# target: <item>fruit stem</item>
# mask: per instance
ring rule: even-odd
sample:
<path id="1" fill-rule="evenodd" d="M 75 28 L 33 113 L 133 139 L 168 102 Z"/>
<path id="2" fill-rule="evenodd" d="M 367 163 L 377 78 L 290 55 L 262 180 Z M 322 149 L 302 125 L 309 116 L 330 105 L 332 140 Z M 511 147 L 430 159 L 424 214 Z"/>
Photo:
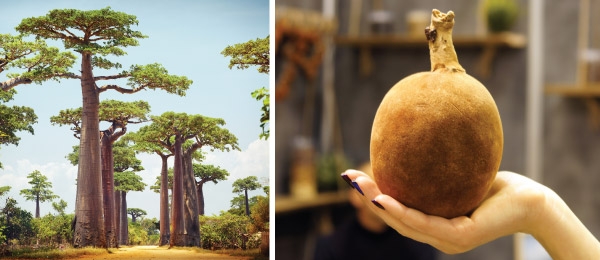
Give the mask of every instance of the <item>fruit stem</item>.
<path id="1" fill-rule="evenodd" d="M 431 66 L 431 71 L 438 71 L 440 70 L 454 72 L 466 72 L 459 63 L 454 47 L 452 39 L 452 32 L 454 24 L 454 14 L 451 10 L 447 13 L 443 13 L 436 9 L 432 9 L 431 24 L 425 30 L 425 34 L 429 43 Z"/>

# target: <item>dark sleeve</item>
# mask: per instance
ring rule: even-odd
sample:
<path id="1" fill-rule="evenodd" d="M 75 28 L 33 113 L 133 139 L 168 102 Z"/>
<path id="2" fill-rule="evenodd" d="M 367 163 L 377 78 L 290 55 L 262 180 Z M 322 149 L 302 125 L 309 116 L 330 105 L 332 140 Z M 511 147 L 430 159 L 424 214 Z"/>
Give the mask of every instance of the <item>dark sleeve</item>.
<path id="1" fill-rule="evenodd" d="M 317 239 L 317 242 L 315 246 L 315 249 L 313 257 L 314 260 L 330 260 L 334 259 L 332 248 L 331 236 L 322 236 Z"/>

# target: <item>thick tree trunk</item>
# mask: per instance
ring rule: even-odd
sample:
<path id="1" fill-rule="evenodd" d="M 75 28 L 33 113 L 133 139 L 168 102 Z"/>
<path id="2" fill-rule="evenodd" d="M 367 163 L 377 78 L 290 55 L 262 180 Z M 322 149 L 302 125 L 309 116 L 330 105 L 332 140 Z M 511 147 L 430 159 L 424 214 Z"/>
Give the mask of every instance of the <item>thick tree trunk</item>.
<path id="1" fill-rule="evenodd" d="M 101 138 L 101 149 L 102 171 L 104 215 L 104 226 L 106 234 L 106 239 L 107 247 L 110 248 L 117 247 L 115 221 L 115 217 L 114 189 L 114 171 L 113 154 L 111 138 L 110 138 L 112 130 L 104 131 Z"/>
<path id="2" fill-rule="evenodd" d="M 204 207 L 205 207 L 203 192 L 203 186 L 204 182 L 199 182 L 196 184 L 196 188 L 198 200 L 198 211 L 199 215 L 205 215 Z"/>
<path id="3" fill-rule="evenodd" d="M 128 229 L 127 208 L 127 202 L 126 198 L 127 192 L 123 191 L 121 191 L 121 210 L 120 217 L 121 215 L 120 226 L 120 239 L 119 243 L 122 245 L 127 245 L 128 243 Z"/>
<path id="4" fill-rule="evenodd" d="M 184 222 L 183 213 L 183 176 L 182 153 L 182 145 L 183 141 L 180 135 L 175 135 L 174 152 L 174 167 L 173 186 L 172 209 L 172 230 L 171 234 L 170 247 L 177 246 L 185 246 Z"/>
<path id="5" fill-rule="evenodd" d="M 77 206 L 75 214 L 76 218 L 75 228 L 73 236 L 73 243 L 74 247 L 83 247 L 88 246 L 105 247 L 106 245 L 103 215 L 103 201 L 100 151 L 99 128 L 99 93 L 93 78 L 92 67 L 92 55 L 87 52 L 83 52 L 81 69 L 82 75 L 81 81 L 82 93 L 82 117 L 79 161 L 78 165 Z"/>
<path id="6" fill-rule="evenodd" d="M 249 216 L 250 214 L 249 206 L 248 195 L 248 191 L 247 189 L 243 190 L 245 191 L 245 205 L 246 215 Z"/>
<path id="7" fill-rule="evenodd" d="M 159 244 L 160 246 L 164 245 L 169 244 L 170 236 L 169 206 L 169 201 L 168 178 L 168 163 L 167 165 L 168 156 L 160 154 L 162 160 L 161 175 L 160 201 L 160 239 Z"/>
<path id="8" fill-rule="evenodd" d="M 114 214 L 115 220 L 115 231 L 117 243 L 117 248 L 121 243 L 121 237 L 120 239 L 121 233 L 120 234 L 121 224 L 121 191 L 117 190 L 114 190 L 114 198 L 115 204 L 114 206 L 115 210 Z M 116 182 L 115 185 L 117 185 Z"/>
<path id="9" fill-rule="evenodd" d="M 192 164 L 192 159 L 191 155 L 194 151 L 188 150 L 183 153 L 183 170 L 184 202 L 184 227 L 186 235 L 185 241 L 187 246 L 200 246 L 200 234 L 198 212 L 198 202 L 196 186 L 196 181 L 193 173 Z"/>
<path id="10" fill-rule="evenodd" d="M 39 195 L 36 195 L 36 209 L 35 218 L 40 218 L 40 214 L 39 199 Z"/>

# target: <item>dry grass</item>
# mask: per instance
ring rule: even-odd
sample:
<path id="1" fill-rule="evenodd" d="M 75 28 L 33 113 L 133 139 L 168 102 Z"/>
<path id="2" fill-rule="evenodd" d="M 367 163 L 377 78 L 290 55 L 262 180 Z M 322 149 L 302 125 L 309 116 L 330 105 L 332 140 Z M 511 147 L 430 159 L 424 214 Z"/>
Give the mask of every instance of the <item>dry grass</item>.
<path id="1" fill-rule="evenodd" d="M 111 253 L 109 249 L 99 248 L 88 247 L 84 248 L 77 248 L 55 249 L 20 249 L 11 251 L 8 256 L 2 257 L 8 259 L 53 259 L 72 258 L 76 258 L 80 256 L 87 255 L 99 255 L 109 253 Z"/>

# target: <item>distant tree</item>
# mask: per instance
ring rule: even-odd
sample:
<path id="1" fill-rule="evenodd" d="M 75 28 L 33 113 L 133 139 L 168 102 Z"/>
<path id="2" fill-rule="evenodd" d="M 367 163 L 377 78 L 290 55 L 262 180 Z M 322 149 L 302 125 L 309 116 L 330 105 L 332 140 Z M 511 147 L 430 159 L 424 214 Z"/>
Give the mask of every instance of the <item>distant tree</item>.
<path id="1" fill-rule="evenodd" d="M 222 55 L 231 57 L 229 68 L 246 69 L 252 66 L 258 66 L 258 72 L 268 74 L 270 71 L 270 52 L 269 35 L 264 38 L 259 38 L 244 43 L 240 43 L 228 46 L 221 52 Z M 262 131 L 260 138 L 268 139 L 270 134 L 267 124 L 269 124 L 270 116 L 270 97 L 269 92 L 264 86 L 252 92 L 251 96 L 257 100 L 263 102 L 261 119 L 260 119 Z"/>
<path id="2" fill-rule="evenodd" d="M 3 104 L 10 101 L 16 93 L 15 89 L 8 91 L 0 91 L 0 145 L 7 145 L 9 144 L 18 145 L 21 138 L 16 135 L 16 132 L 22 131 L 26 131 L 32 134 L 34 134 L 33 124 L 37 123 L 37 117 L 32 108 L 23 106 L 8 106 Z M 2 44 L 0 41 L 0 57 L 2 57 Z M 0 58 L 0 66 L 2 63 L 2 58 Z M 0 168 L 2 168 L 2 164 L 0 162 Z M 1 65 L 0 67 L 0 73 L 2 70 Z M 2 34 L 0 34 L 0 39 L 2 38 Z"/>
<path id="3" fill-rule="evenodd" d="M 65 210 L 67 206 L 67 202 L 62 199 L 58 202 L 52 202 L 52 205 L 53 209 L 59 213 L 59 215 L 63 215 L 65 214 Z"/>
<path id="4" fill-rule="evenodd" d="M 198 211 L 199 215 L 204 215 L 205 204 L 203 190 L 203 185 L 208 182 L 212 182 L 216 184 L 220 181 L 226 180 L 229 174 L 226 170 L 221 168 L 217 166 L 200 164 L 193 164 L 193 169 L 194 175 L 196 179 L 196 188 L 198 195 Z"/>
<path id="5" fill-rule="evenodd" d="M 156 193 L 161 193 L 161 189 L 162 183 L 161 176 L 158 176 L 157 175 L 155 184 L 149 187 L 150 189 Z M 173 183 L 173 168 L 169 168 L 168 171 L 168 181 L 167 188 L 172 191 Z"/>
<path id="6" fill-rule="evenodd" d="M 146 184 L 142 182 L 142 178 L 133 171 L 126 171 L 124 172 L 115 172 L 115 182 L 119 184 L 115 188 L 116 190 L 121 192 L 121 212 L 120 216 L 121 218 L 119 222 L 120 224 L 119 233 L 119 244 L 127 244 L 129 239 L 128 238 L 128 234 L 127 207 L 127 201 L 126 197 L 128 192 L 133 191 L 144 191 Z"/>
<path id="7" fill-rule="evenodd" d="M 269 230 L 269 217 L 270 213 L 269 192 L 269 186 L 264 186 L 263 188 L 267 196 L 256 196 L 257 200 L 255 204 L 251 206 L 251 213 L 250 217 L 252 221 L 251 227 L 249 231 L 251 233 L 260 232 Z"/>
<path id="8" fill-rule="evenodd" d="M 39 203 L 42 202 L 50 201 L 58 197 L 51 191 L 52 183 L 48 181 L 47 177 L 41 174 L 38 170 L 35 170 L 26 177 L 31 180 L 28 182 L 31 186 L 31 189 L 21 189 L 20 194 L 24 196 L 26 200 L 36 201 L 35 219 L 40 217 L 40 210 Z"/>
<path id="9" fill-rule="evenodd" d="M 232 198 L 230 201 L 230 208 L 227 212 L 232 214 L 246 216 L 245 206 L 246 204 L 246 200 L 245 196 L 242 194 Z M 248 199 L 248 203 L 250 208 L 252 208 L 256 203 L 259 197 L 255 196 Z"/>
<path id="10" fill-rule="evenodd" d="M 168 190 L 172 191 L 173 177 L 172 169 L 168 170 L 168 158 L 174 155 L 167 149 L 158 143 L 164 139 L 161 138 L 170 138 L 165 136 L 155 135 L 160 133 L 151 131 L 147 128 L 144 128 L 135 133 L 130 133 L 125 136 L 124 140 L 133 142 L 133 149 L 138 152 L 147 153 L 154 153 L 161 157 L 161 172 L 156 183 L 158 187 L 153 186 L 149 187 L 156 192 L 160 193 L 160 228 L 159 245 L 162 246 L 170 243 L 170 228 L 169 205 L 169 194 Z"/>
<path id="11" fill-rule="evenodd" d="M 232 185 L 234 194 L 235 193 L 243 193 L 245 197 L 245 203 L 246 215 L 250 216 L 250 212 L 248 200 L 248 191 L 251 190 L 255 190 L 263 186 L 258 182 L 258 180 L 256 176 L 250 176 L 243 179 L 239 179 L 235 181 Z"/>
<path id="12" fill-rule="evenodd" d="M 148 214 L 147 213 L 145 210 L 138 208 L 127 208 L 127 214 L 131 215 L 132 221 L 133 222 L 135 223 L 138 217 L 142 217 Z"/>

